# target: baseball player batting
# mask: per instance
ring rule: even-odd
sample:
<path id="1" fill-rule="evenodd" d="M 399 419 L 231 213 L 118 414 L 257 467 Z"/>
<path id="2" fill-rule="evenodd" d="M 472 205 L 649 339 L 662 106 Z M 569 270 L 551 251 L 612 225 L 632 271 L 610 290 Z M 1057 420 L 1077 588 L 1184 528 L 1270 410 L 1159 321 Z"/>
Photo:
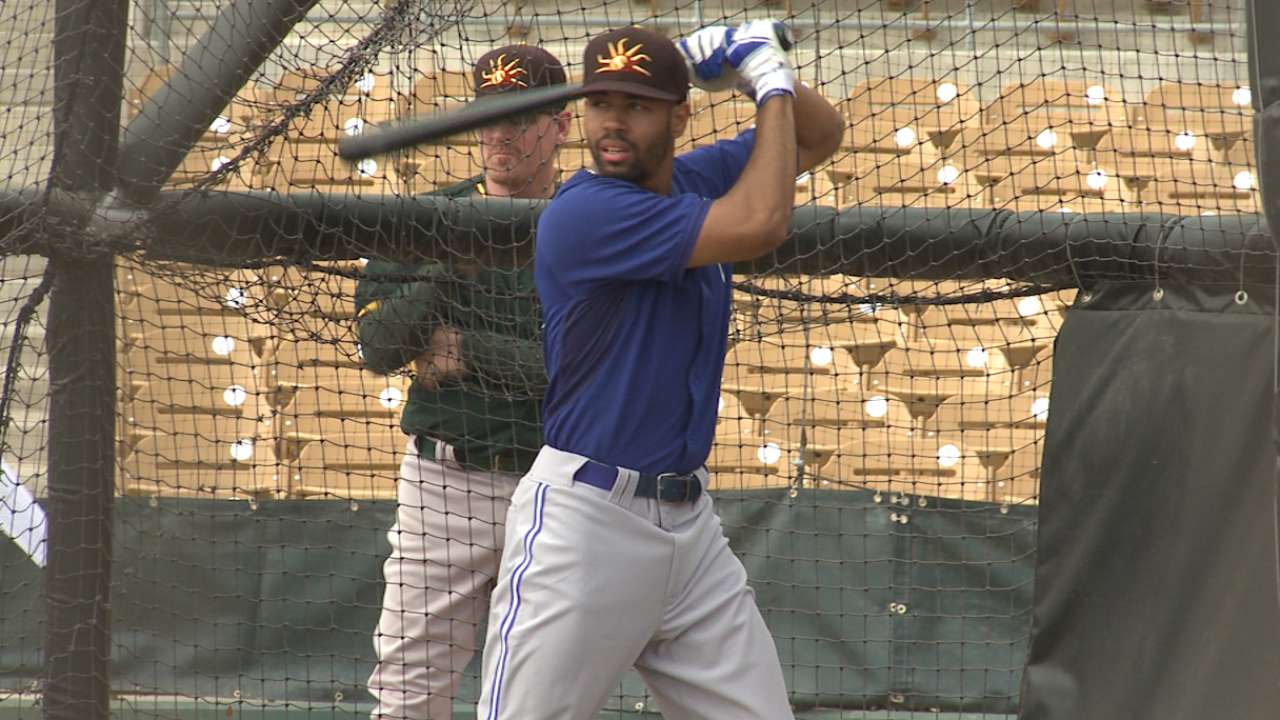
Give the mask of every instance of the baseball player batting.
<path id="1" fill-rule="evenodd" d="M 607 32 L 590 40 L 584 54 L 585 134 L 597 171 L 579 171 L 561 187 L 539 220 L 534 277 L 546 320 L 543 341 L 549 383 L 543 406 L 545 443 L 515 491 L 507 517 L 505 554 L 492 600 L 477 717 L 486 720 L 584 720 L 594 718 L 623 672 L 633 665 L 643 677 L 665 717 L 681 720 L 778 720 L 792 717 L 774 642 L 754 602 L 744 568 L 731 551 L 705 488 L 731 309 L 731 263 L 763 255 L 784 242 L 792 210 L 795 176 L 833 154 L 844 130 L 839 113 L 817 93 L 798 83 L 771 21 L 753 21 L 736 28 L 706 27 L 675 45 L 661 34 L 634 27 Z M 688 122 L 687 92 L 690 80 L 707 88 L 726 88 L 740 82 L 758 104 L 755 130 L 675 158 L 673 146 Z"/>
<path id="2" fill-rule="evenodd" d="M 484 617 L 503 546 L 505 510 L 520 475 L 527 470 L 542 439 L 538 404 L 546 383 L 532 270 L 466 269 L 436 262 L 403 264 L 379 260 L 369 262 L 355 294 L 363 358 L 370 369 L 388 374 L 412 362 L 416 374 L 400 423 L 410 442 L 399 472 L 397 521 L 389 534 L 391 553 L 384 565 L 385 588 L 382 610 L 374 640 L 377 662 L 367 686 L 377 700 L 372 717 L 407 720 L 449 720 L 460 676 L 475 652 L 479 621 Z M 549 198 L 556 188 L 558 147 L 567 139 L 570 115 L 561 103 L 486 126 L 478 131 L 484 174 L 442 189 L 437 194 Z M 567 77 L 560 61 L 540 47 L 517 45 L 494 49 L 477 59 L 473 72 L 478 97 L 564 84 Z"/>

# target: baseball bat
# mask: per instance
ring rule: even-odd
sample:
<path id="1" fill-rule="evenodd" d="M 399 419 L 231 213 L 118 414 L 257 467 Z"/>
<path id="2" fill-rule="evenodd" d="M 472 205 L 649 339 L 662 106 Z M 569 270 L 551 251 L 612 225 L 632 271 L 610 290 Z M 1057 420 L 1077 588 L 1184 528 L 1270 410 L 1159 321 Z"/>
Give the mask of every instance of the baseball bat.
<path id="1" fill-rule="evenodd" d="M 457 110 L 440 113 L 424 119 L 413 119 L 382 129 L 339 139 L 338 155 L 346 160 L 353 161 L 394 151 L 473 130 L 512 117 L 519 116 L 549 105 L 559 104 L 582 97 L 585 93 L 581 84 L 570 84 L 500 93 L 476 100 Z M 790 29 L 783 23 L 775 21 L 775 32 L 784 50 L 790 50 L 793 45 Z"/>

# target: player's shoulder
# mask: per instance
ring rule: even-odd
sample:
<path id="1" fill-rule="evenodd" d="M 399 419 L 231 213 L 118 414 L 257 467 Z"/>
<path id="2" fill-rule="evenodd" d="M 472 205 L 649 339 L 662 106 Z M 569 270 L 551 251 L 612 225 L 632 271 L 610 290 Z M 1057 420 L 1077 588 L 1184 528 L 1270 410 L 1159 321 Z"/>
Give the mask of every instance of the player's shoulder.
<path id="1" fill-rule="evenodd" d="M 630 196 L 649 192 L 631 182 L 599 175 L 587 169 L 581 169 L 563 183 L 542 215 L 543 220 L 583 223 L 584 219 L 606 215 L 617 210 L 616 203 L 625 200 Z"/>

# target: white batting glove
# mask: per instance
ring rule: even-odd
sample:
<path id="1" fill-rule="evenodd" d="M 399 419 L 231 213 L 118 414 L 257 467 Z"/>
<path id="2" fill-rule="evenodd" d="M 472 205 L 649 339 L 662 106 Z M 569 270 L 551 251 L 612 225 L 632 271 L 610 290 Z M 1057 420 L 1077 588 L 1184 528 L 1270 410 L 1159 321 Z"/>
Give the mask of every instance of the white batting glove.
<path id="1" fill-rule="evenodd" d="M 754 20 L 745 23 L 735 30 L 725 54 L 726 59 L 743 81 L 743 90 L 761 104 L 771 96 L 781 93 L 795 95 L 795 76 L 790 61 L 777 36 L 777 24 L 770 20 Z"/>
<path id="2" fill-rule="evenodd" d="M 739 83 L 740 79 L 735 69 L 727 63 L 726 55 L 729 45 L 733 42 L 735 30 L 723 25 L 712 25 L 700 29 L 677 41 L 675 45 L 684 57 L 689 73 L 690 80 L 694 86 L 712 92 L 731 89 Z"/>

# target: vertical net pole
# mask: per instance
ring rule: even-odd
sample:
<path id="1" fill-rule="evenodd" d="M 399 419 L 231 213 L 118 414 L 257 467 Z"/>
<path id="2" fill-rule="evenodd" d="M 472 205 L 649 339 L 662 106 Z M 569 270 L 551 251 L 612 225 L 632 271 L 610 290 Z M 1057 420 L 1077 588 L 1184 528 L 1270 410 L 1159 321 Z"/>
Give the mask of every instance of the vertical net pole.
<path id="1" fill-rule="evenodd" d="M 1280 137 L 1280 55 L 1261 51 L 1267 41 L 1280 27 L 1280 5 L 1267 1 L 1250 0 L 1247 8 L 1249 61 L 1254 121 L 1255 148 L 1262 207 L 1269 226 L 1280 229 L 1280 160 L 1277 156 L 1276 143 Z"/>
<path id="2" fill-rule="evenodd" d="M 52 720 L 108 718 L 110 637 L 109 614 L 115 394 L 113 265 L 110 253 L 94 252 L 93 243 L 64 242 L 71 237 L 88 237 L 84 223 L 54 217 L 50 225 L 68 229 L 59 248 L 51 253 L 50 271 L 55 273 L 47 327 L 50 384 L 48 506 L 49 525 L 47 558 L 44 716 Z M 93 208 L 113 183 L 126 36 L 128 1 L 58 0 L 55 33 L 55 142 L 51 185 Z"/>

